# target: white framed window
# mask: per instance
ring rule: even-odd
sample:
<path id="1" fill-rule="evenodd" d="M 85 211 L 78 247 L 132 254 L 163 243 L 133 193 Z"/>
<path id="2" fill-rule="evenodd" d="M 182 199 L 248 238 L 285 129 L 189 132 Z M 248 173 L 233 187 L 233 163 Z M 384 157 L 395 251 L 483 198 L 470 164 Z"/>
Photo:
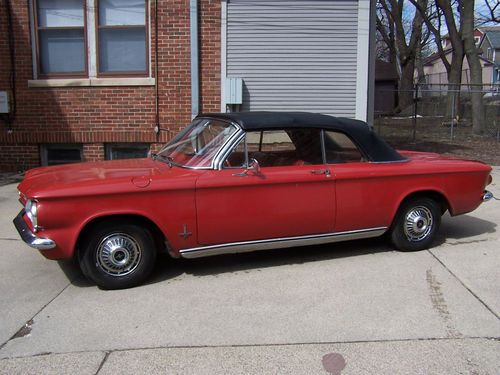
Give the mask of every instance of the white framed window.
<path id="1" fill-rule="evenodd" d="M 487 54 L 486 58 L 489 60 L 492 60 L 493 58 L 493 49 L 491 48 L 487 48 Z"/>
<path id="2" fill-rule="evenodd" d="M 67 78 L 88 79 L 110 78 L 151 77 L 150 62 L 150 25 L 149 0 L 30 0 L 32 45 L 33 51 L 33 71 L 34 79 L 42 80 Z"/>
<path id="3" fill-rule="evenodd" d="M 87 72 L 87 56 L 85 28 L 86 24 L 86 12 L 84 0 L 34 0 L 35 9 L 34 16 L 36 52 L 38 72 L 40 76 L 50 77 L 65 76 L 85 76 Z"/>
<path id="4" fill-rule="evenodd" d="M 110 75 L 114 74 L 137 75 L 146 75 L 148 71 L 148 61 L 147 57 L 148 53 L 147 36 L 147 0 L 96 0 L 98 4 L 96 21 L 97 29 L 97 46 L 96 50 L 97 58 L 97 75 Z"/>

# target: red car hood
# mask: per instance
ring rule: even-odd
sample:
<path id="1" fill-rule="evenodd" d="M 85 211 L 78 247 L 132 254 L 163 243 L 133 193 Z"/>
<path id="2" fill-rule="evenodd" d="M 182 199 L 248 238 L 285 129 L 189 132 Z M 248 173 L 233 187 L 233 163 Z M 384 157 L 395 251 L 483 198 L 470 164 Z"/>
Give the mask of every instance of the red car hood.
<path id="1" fill-rule="evenodd" d="M 67 195 L 72 192 L 78 194 L 98 193 L 97 186 L 102 193 L 110 189 L 111 184 L 115 190 L 143 188 L 148 186 L 154 176 L 164 174 L 178 174 L 184 171 L 179 168 L 169 168 L 165 163 L 146 158 L 144 159 L 136 159 L 109 161 L 81 163 L 37 168 L 27 171 L 24 179 L 18 187 L 19 191 L 26 197 L 35 198 L 42 196 L 48 196 Z"/>

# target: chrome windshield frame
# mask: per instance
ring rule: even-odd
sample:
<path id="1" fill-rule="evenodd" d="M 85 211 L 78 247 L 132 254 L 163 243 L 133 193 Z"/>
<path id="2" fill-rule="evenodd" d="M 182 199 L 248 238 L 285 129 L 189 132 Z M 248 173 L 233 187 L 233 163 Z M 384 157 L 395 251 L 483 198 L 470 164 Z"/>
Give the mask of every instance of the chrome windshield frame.
<path id="1" fill-rule="evenodd" d="M 182 165 L 174 162 L 171 163 L 177 167 L 194 170 L 218 170 L 222 169 L 222 164 L 224 160 L 228 153 L 227 149 L 231 150 L 235 138 L 239 139 L 236 141 L 237 143 L 244 133 L 243 129 L 235 122 L 217 118 L 216 120 L 222 122 L 226 123 L 233 126 L 237 130 L 230 136 L 229 136 L 216 153 L 214 157 L 212 158 L 210 166 L 205 166 L 201 167 L 191 166 Z M 211 117 L 202 116 L 204 117 L 197 117 L 197 119 L 215 120 Z"/>
<path id="2" fill-rule="evenodd" d="M 221 148 L 214 159 L 214 170 L 223 170 L 223 164 L 226 159 L 232 151 L 235 146 L 239 144 L 239 143 L 245 136 L 245 131 L 238 126 L 239 130 L 231 137 Z"/>

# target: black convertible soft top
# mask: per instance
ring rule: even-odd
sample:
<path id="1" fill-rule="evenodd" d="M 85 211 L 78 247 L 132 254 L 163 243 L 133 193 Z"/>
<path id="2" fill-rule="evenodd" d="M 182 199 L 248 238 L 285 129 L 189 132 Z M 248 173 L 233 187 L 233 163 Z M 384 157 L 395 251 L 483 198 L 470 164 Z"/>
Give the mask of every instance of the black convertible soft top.
<path id="1" fill-rule="evenodd" d="M 348 136 L 361 148 L 371 161 L 378 162 L 383 162 L 402 161 L 406 159 L 375 134 L 372 130 L 365 122 L 357 120 L 314 113 L 300 112 L 263 112 L 242 112 L 220 113 L 208 113 L 199 115 L 198 118 L 205 117 L 216 118 L 233 122 L 237 124 L 245 130 L 265 130 L 289 128 L 306 128 L 310 127 L 335 130 L 344 133 Z"/>

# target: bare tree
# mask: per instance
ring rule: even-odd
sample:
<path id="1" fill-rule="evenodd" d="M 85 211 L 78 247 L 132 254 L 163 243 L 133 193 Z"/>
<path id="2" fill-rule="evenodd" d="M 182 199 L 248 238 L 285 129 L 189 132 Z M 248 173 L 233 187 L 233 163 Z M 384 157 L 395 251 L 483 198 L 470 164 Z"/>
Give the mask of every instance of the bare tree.
<path id="1" fill-rule="evenodd" d="M 484 3 L 480 3 L 477 11 L 476 21 L 476 25 L 479 25 L 495 23 L 500 23 L 500 0 L 484 0 Z"/>
<path id="2" fill-rule="evenodd" d="M 385 0 L 377 2 L 376 20 L 377 38 L 377 54 L 384 60 L 393 63 L 396 61 L 395 32 L 394 24 L 391 20 L 391 16 L 389 8 Z"/>
<path id="3" fill-rule="evenodd" d="M 417 44 L 415 54 L 416 55 L 415 60 L 415 64 L 417 75 L 417 80 L 418 84 L 425 88 L 426 88 L 426 80 L 424 68 L 424 63 L 425 59 L 426 59 L 432 55 L 432 51 L 429 47 L 432 41 L 431 33 L 426 26 L 422 31 L 421 42 Z"/>
<path id="4" fill-rule="evenodd" d="M 409 0 L 417 9 L 423 18 L 424 22 L 434 37 L 439 56 L 447 72 L 448 82 L 448 88 L 446 116 L 450 117 L 453 113 L 457 113 L 458 103 L 462 72 L 463 62 L 465 54 L 461 33 L 461 27 L 457 27 L 457 17 L 459 20 L 458 5 L 460 1 L 438 0 L 433 0 L 433 11 L 429 13 L 429 9 L 424 8 L 419 4 L 418 0 Z M 443 38 L 441 35 L 441 24 L 443 18 L 448 31 L 447 38 L 451 45 L 451 50 L 443 48 Z M 448 60 L 448 54 L 451 54 L 451 61 Z M 470 0 L 460 0 L 463 1 L 472 1 Z"/>
<path id="5" fill-rule="evenodd" d="M 421 43 L 423 19 L 419 12 L 415 12 L 411 21 L 410 19 L 405 28 L 405 20 L 403 16 L 406 2 L 403 0 L 379 0 L 379 10 L 377 13 L 377 29 L 388 48 L 390 60 L 396 63 L 396 69 L 398 73 L 398 84 L 399 98 L 397 110 L 402 110 L 409 106 L 413 103 L 413 90 L 416 54 Z M 416 0 L 422 7 L 427 8 L 427 0 Z"/>
<path id="6" fill-rule="evenodd" d="M 460 6 L 460 21 L 462 33 L 462 37 L 465 51 L 470 70 L 470 75 L 472 87 L 471 93 L 472 115 L 472 119 L 473 133 L 479 135 L 483 134 L 485 125 L 485 120 L 482 87 L 483 89 L 482 74 L 482 67 L 479 58 L 478 49 L 476 46 L 474 38 L 474 0 L 462 0 Z"/>

